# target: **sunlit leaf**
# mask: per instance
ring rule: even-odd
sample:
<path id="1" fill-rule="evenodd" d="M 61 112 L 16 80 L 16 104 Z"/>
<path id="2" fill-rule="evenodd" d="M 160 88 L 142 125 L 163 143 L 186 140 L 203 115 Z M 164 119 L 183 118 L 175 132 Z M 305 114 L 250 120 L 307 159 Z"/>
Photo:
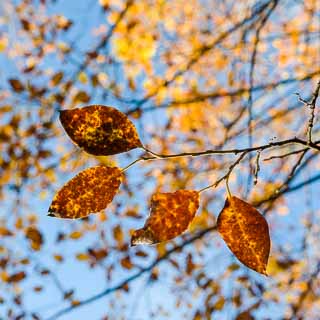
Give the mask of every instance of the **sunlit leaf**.
<path id="1" fill-rule="evenodd" d="M 172 239 L 184 232 L 188 227 L 191 221 L 192 221 L 199 206 L 199 194 L 197 191 L 185 190 L 180 190 L 173 193 L 157 193 L 152 196 L 150 214 L 145 223 L 144 227 L 141 229 L 135 230 L 131 239 L 131 245 L 144 244 L 153 244 Z"/>
<path id="2" fill-rule="evenodd" d="M 48 211 L 50 212 L 49 216 L 52 216 L 62 218 L 76 219 L 85 217 L 92 213 L 96 213 L 106 208 L 118 191 L 121 182 L 122 176 L 121 170 L 116 167 L 97 166 L 95 167 L 89 168 L 81 172 L 62 187 L 58 193 L 56 194 Z"/>
<path id="3" fill-rule="evenodd" d="M 73 232 L 69 234 L 69 238 L 75 240 L 76 240 L 82 237 L 83 236 L 82 232 L 78 231 L 73 231 Z"/>
<path id="4" fill-rule="evenodd" d="M 85 261 L 89 259 L 89 256 L 85 253 L 79 253 L 76 255 L 76 259 L 80 261 Z"/>
<path id="5" fill-rule="evenodd" d="M 53 257 L 56 261 L 60 263 L 63 262 L 64 259 L 62 255 L 58 254 L 54 254 Z"/>
<path id="6" fill-rule="evenodd" d="M 135 128 L 132 122 L 122 113 L 114 108 L 100 105 L 93 105 L 85 107 L 69 110 L 64 110 L 60 112 L 60 120 L 67 133 L 76 144 L 87 152 L 94 155 L 111 155 L 121 153 L 142 146 Z"/>
<path id="7" fill-rule="evenodd" d="M 14 233 L 5 227 L 0 226 L 0 236 L 4 237 L 7 236 L 13 236 L 14 234 Z"/>
<path id="8" fill-rule="evenodd" d="M 218 218 L 217 224 L 220 234 L 230 249 L 241 262 L 248 267 L 262 274 L 266 274 L 266 270 L 270 249 L 270 241 L 268 225 L 264 217 L 251 205 L 236 197 L 232 196 L 226 200 L 225 205 Z"/>

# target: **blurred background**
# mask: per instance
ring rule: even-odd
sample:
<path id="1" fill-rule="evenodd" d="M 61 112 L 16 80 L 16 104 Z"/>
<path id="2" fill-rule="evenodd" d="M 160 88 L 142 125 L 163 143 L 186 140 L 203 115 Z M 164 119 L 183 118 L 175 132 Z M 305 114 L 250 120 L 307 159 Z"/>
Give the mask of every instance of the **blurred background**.
<path id="1" fill-rule="evenodd" d="M 149 200 L 154 192 L 173 192 L 179 189 L 201 189 L 224 175 L 237 156 L 232 154 L 189 157 L 138 163 L 127 171 L 119 193 L 105 211 L 81 220 L 64 220 L 47 217 L 47 211 L 54 195 L 68 180 L 84 169 L 97 164 L 124 167 L 143 153 L 140 149 L 116 156 L 94 157 L 78 149 L 66 135 L 58 119 L 58 111 L 93 104 L 110 105 L 127 114 L 137 128 L 142 141 L 149 149 L 162 154 L 220 149 L 245 148 L 297 137 L 306 140 L 310 109 L 301 99 L 310 100 L 320 78 L 320 3 L 316 0 L 251 1 L 213 0 L 168 1 L 162 0 L 12 0 L 0 2 L 0 271 L 0 319 L 78 319 L 133 319 L 320 319 L 319 180 L 319 152 L 290 144 L 258 153 L 253 152 L 236 167 L 229 180 L 232 193 L 255 205 L 268 221 L 272 243 L 267 277 L 258 274 L 239 263 L 216 232 L 203 232 L 215 225 L 217 215 L 223 206 L 226 194 L 224 183 L 201 194 L 200 208 L 188 232 L 172 241 L 153 246 L 129 247 L 132 229 L 141 228 L 148 214 Z M 319 139 L 318 109 L 316 108 L 313 141 Z M 181 250 L 169 251 L 177 245 Z"/>

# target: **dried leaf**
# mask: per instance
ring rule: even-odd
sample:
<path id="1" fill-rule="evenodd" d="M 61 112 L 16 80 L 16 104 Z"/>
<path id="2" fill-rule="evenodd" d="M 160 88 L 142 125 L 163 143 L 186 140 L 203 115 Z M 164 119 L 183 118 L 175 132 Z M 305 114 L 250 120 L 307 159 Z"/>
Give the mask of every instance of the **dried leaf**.
<path id="1" fill-rule="evenodd" d="M 53 86 L 56 86 L 62 81 L 64 74 L 63 72 L 58 72 L 54 74 L 51 79 L 51 82 Z"/>
<path id="2" fill-rule="evenodd" d="M 185 190 L 180 190 L 173 193 L 157 193 L 152 196 L 150 214 L 143 228 L 135 231 L 134 232 L 131 239 L 131 245 L 144 244 L 153 244 L 172 239 L 184 232 L 188 227 L 191 221 L 192 221 L 199 206 L 199 194 L 197 191 Z"/>
<path id="3" fill-rule="evenodd" d="M 80 91 L 74 96 L 72 101 L 76 104 L 77 103 L 88 103 L 90 101 L 90 97 L 87 93 L 87 92 L 80 90 L 82 91 Z"/>
<path id="4" fill-rule="evenodd" d="M 99 248 L 95 249 L 89 248 L 88 250 L 88 254 L 96 260 L 98 261 L 103 259 L 108 256 L 108 251 L 104 248 Z"/>
<path id="5" fill-rule="evenodd" d="M 14 233 L 5 227 L 0 226 L 0 236 L 4 237 L 7 236 L 13 236 L 14 234 Z"/>
<path id="6" fill-rule="evenodd" d="M 233 196 L 225 201 L 225 205 L 218 218 L 217 224 L 220 234 L 230 249 L 241 262 L 248 267 L 262 274 L 266 274 L 266 270 L 270 249 L 270 241 L 268 225 L 264 217 L 251 205 L 236 197 Z"/>
<path id="7" fill-rule="evenodd" d="M 122 258 L 120 262 L 122 267 L 129 270 L 133 268 L 133 265 L 129 256 L 126 257 L 123 258 L 123 260 Z"/>
<path id="8" fill-rule="evenodd" d="M 122 177 L 122 173 L 120 169 L 116 167 L 96 166 L 87 169 L 81 172 L 63 186 L 55 196 L 49 208 L 48 212 L 50 212 L 49 216 L 52 216 L 60 218 L 76 219 L 85 217 L 92 213 L 96 213 L 106 208 L 118 191 Z"/>
<path id="9" fill-rule="evenodd" d="M 19 81 L 21 80 L 16 79 L 12 79 L 14 78 L 8 80 L 13 90 L 18 93 L 24 91 L 24 85 Z"/>
<path id="10" fill-rule="evenodd" d="M 60 120 L 65 130 L 69 136 L 76 144 L 87 152 L 94 155 L 111 155 L 121 153 L 142 146 L 135 128 L 132 122 L 127 117 L 127 116 L 114 108 L 100 105 L 87 106 L 87 107 L 68 110 L 64 110 L 60 112 Z"/>
<path id="11" fill-rule="evenodd" d="M 32 248 L 32 249 L 37 251 L 40 250 L 44 242 L 43 237 L 41 233 L 36 227 L 30 226 L 25 230 L 25 234 L 26 238 L 30 240 L 30 244 Z"/>
<path id="12" fill-rule="evenodd" d="M 9 276 L 7 280 L 7 282 L 12 283 L 16 283 L 22 281 L 26 276 L 25 272 L 23 271 L 19 271 L 21 272 L 18 272 Z"/>

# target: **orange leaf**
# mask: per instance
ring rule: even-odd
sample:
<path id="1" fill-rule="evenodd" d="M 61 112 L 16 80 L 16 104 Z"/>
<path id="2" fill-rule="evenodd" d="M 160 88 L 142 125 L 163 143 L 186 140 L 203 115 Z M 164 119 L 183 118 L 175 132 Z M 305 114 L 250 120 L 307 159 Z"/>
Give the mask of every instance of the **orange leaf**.
<path id="1" fill-rule="evenodd" d="M 76 144 L 87 152 L 94 155 L 111 155 L 121 153 L 142 146 L 134 125 L 127 117 L 127 116 L 114 108 L 100 105 L 87 106 L 87 107 L 68 110 L 64 110 L 60 112 L 60 120 L 65 130 L 69 136 Z"/>
<path id="2" fill-rule="evenodd" d="M 131 245 L 133 246 L 139 244 L 153 244 L 172 239 L 184 232 L 188 227 L 191 221 L 192 221 L 199 206 L 199 194 L 197 191 L 185 190 L 180 190 L 173 193 L 157 193 L 152 196 L 150 214 L 143 228 L 134 231 L 131 240 Z"/>
<path id="3" fill-rule="evenodd" d="M 270 239 L 268 225 L 264 217 L 251 205 L 236 197 L 233 196 L 226 199 L 225 205 L 218 218 L 217 224 L 220 234 L 230 249 L 241 262 L 249 268 L 266 275 L 266 270 L 270 249 Z"/>
<path id="4" fill-rule="evenodd" d="M 49 208 L 48 212 L 50 212 L 49 216 L 55 216 L 53 217 L 75 219 L 85 217 L 92 213 L 96 213 L 106 208 L 118 191 L 122 177 L 122 173 L 120 169 L 116 167 L 97 166 L 95 167 L 89 168 L 81 172 L 63 186 L 55 196 Z"/>

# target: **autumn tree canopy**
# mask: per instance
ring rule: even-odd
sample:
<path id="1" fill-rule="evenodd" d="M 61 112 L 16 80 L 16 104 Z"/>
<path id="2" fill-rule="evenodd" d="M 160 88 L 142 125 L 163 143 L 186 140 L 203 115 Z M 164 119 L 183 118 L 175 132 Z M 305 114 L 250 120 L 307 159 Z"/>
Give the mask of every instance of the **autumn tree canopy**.
<path id="1" fill-rule="evenodd" d="M 224 319 L 315 319 L 320 317 L 319 300 L 320 257 L 318 252 L 319 226 L 319 175 L 320 128 L 319 124 L 320 78 L 320 6 L 317 0 L 293 1 L 230 1 L 96 0 L 92 1 L 34 0 L 0 2 L 0 64 L 1 68 L 0 115 L 1 176 L 0 263 L 0 319 Z"/>

